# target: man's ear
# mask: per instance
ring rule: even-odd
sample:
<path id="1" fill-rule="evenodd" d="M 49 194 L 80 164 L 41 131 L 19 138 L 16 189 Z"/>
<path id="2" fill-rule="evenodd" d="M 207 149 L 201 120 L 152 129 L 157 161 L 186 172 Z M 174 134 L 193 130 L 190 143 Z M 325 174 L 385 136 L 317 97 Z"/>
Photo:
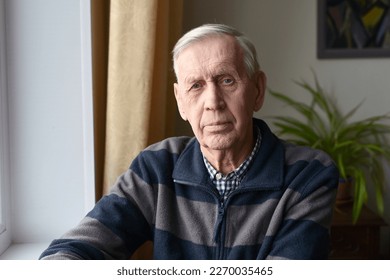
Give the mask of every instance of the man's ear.
<path id="1" fill-rule="evenodd" d="M 258 74 L 257 72 L 255 80 L 257 91 L 257 95 L 255 100 L 254 109 L 255 112 L 259 111 L 263 105 L 265 96 L 266 86 L 266 76 L 264 72 L 262 71 L 258 71 Z"/>
<path id="2" fill-rule="evenodd" d="M 187 118 L 185 112 L 183 103 L 182 98 L 179 91 L 179 85 L 176 83 L 174 83 L 174 92 L 178 108 L 181 118 L 185 121 L 187 121 Z"/>

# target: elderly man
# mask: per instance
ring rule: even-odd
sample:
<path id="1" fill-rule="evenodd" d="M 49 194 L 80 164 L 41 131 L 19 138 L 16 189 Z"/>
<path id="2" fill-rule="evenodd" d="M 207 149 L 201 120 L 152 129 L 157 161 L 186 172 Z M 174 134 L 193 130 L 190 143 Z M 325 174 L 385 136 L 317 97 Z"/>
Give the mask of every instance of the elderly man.
<path id="1" fill-rule="evenodd" d="M 267 78 L 260 69 L 252 43 L 235 29 L 225 25 L 214 24 L 201 26 L 190 31 L 179 40 L 173 51 L 174 67 L 177 78 L 174 89 L 180 116 L 190 123 L 195 136 L 170 138 L 147 148 L 133 161 L 128 171 L 119 178 L 109 194 L 102 198 L 78 226 L 53 242 L 40 256 L 45 259 L 128 259 L 137 248 L 147 241 L 153 241 L 154 259 L 327 259 L 329 248 L 329 228 L 338 179 L 337 169 L 330 158 L 322 152 L 305 147 L 294 146 L 279 139 L 272 133 L 264 121 L 253 118 L 253 113 L 262 108 Z"/>

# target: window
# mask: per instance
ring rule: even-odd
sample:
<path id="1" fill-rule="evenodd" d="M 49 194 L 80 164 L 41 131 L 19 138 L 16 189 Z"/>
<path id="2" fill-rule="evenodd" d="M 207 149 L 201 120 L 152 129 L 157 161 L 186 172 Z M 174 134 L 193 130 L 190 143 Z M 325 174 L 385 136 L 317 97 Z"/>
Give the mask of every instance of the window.
<path id="1" fill-rule="evenodd" d="M 8 126 L 7 105 L 6 92 L 5 49 L 5 29 L 4 6 L 4 0 L 0 0 L 0 254 L 10 245 L 11 237 L 10 239 L 9 220 L 9 192 L 8 167 L 9 163 L 8 156 Z"/>
<path id="2" fill-rule="evenodd" d="M 79 221 L 93 206 L 95 201 L 94 188 L 93 127 L 90 31 L 90 1 L 36 1 L 33 6 L 27 1 L 0 0 L 0 152 L 0 222 L 1 226 L 0 243 L 0 254 L 7 249 L 7 255 L 15 249 L 10 243 L 17 243 L 17 257 L 30 259 L 26 249 L 29 245 L 40 246 L 39 244 L 47 245 Z M 69 175 L 57 180 L 64 175 L 64 170 Z"/>

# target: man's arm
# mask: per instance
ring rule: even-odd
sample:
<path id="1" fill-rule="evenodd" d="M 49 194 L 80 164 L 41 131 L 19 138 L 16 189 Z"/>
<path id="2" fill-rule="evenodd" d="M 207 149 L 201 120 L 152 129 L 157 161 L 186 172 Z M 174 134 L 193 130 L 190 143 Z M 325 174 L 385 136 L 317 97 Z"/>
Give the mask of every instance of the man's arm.
<path id="1" fill-rule="evenodd" d="M 138 203 L 141 198 L 137 198 L 137 194 L 147 196 L 150 191 L 149 187 L 142 188 L 144 192 L 138 191 L 133 191 L 138 180 L 130 169 L 119 178 L 109 195 L 103 197 L 79 224 L 60 238 L 53 241 L 47 249 L 41 254 L 40 259 L 128 259 L 136 249 L 146 241 L 151 239 L 151 228 L 149 222 L 140 208 Z M 148 202 L 146 199 L 143 204 L 147 206 Z"/>

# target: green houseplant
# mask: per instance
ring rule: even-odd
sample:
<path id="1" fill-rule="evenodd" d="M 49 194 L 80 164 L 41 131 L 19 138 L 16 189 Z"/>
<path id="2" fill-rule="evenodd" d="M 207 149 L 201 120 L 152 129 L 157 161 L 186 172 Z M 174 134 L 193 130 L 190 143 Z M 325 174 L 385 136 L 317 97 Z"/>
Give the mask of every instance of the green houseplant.
<path id="1" fill-rule="evenodd" d="M 345 114 L 340 110 L 334 97 L 323 90 L 315 74 L 315 85 L 313 86 L 305 82 L 296 82 L 311 99 L 307 103 L 298 101 L 280 92 L 269 90 L 270 94 L 278 100 L 294 109 L 298 114 L 297 118 L 289 116 L 273 116 L 273 123 L 279 131 L 280 136 L 296 144 L 308 146 L 327 152 L 335 162 L 339 170 L 341 180 L 348 180 L 352 177 L 353 195 L 352 218 L 355 223 L 360 215 L 362 207 L 368 199 L 367 184 L 371 182 L 375 193 L 378 212 L 382 215 L 384 210 L 383 193 L 384 174 L 383 161 L 390 162 L 390 146 L 388 136 L 390 136 L 390 125 L 385 124 L 390 120 L 389 114 L 379 115 L 356 121 L 350 119 L 362 104 L 362 102 Z"/>

